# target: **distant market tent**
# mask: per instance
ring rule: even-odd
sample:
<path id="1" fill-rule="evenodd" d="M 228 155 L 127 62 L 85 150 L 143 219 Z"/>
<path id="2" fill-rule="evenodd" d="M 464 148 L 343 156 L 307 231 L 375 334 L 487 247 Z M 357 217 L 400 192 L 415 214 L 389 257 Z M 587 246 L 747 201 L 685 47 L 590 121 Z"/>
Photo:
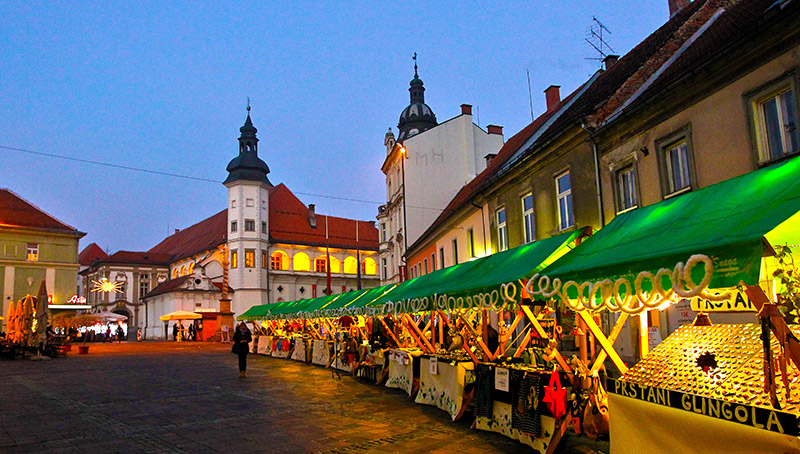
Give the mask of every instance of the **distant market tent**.
<path id="1" fill-rule="evenodd" d="M 192 320 L 201 319 L 202 315 L 197 313 L 179 310 L 179 311 L 172 312 L 161 316 L 158 318 L 162 321 L 173 321 Z"/>

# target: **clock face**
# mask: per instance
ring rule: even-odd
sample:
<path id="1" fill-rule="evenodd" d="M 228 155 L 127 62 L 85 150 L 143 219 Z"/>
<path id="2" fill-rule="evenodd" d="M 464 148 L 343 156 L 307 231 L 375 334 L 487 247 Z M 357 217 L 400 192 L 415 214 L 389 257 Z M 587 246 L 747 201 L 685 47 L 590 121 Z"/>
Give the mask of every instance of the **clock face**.
<path id="1" fill-rule="evenodd" d="M 420 131 L 417 129 L 411 129 L 408 134 L 409 138 L 410 137 L 417 134 Z"/>

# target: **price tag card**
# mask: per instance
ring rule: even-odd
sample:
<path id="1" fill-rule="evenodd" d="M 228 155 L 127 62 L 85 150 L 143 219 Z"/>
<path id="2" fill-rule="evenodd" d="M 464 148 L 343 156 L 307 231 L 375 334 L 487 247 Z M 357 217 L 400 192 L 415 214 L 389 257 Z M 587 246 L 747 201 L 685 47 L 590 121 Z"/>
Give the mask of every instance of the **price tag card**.
<path id="1" fill-rule="evenodd" d="M 437 375 L 438 373 L 438 358 L 432 356 L 429 360 L 430 370 L 430 374 L 433 375 Z"/>
<path id="2" fill-rule="evenodd" d="M 509 370 L 504 368 L 495 368 L 495 390 L 507 392 L 509 391 Z"/>

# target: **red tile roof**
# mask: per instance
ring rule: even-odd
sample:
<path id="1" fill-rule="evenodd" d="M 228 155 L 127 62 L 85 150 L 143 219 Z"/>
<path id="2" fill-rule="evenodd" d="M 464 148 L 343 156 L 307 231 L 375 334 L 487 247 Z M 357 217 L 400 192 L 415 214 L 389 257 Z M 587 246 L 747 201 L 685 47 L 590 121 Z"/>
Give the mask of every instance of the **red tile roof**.
<path id="1" fill-rule="evenodd" d="M 168 254 L 147 252 L 131 251 L 117 251 L 117 252 L 105 258 L 98 260 L 97 264 L 109 263 L 122 264 L 162 265 L 163 266 L 168 266 L 171 261 L 172 256 Z"/>
<path id="2" fill-rule="evenodd" d="M 270 190 L 269 213 L 269 229 L 272 242 L 277 243 L 299 244 L 317 246 L 326 246 L 341 248 L 358 248 L 364 250 L 378 250 L 378 231 L 373 221 L 361 221 L 317 214 L 316 218 L 317 228 L 312 230 L 308 218 L 308 207 L 302 202 L 284 185 L 280 184 Z M 356 230 L 358 230 L 358 241 L 356 241 Z M 326 237 L 326 222 L 327 224 L 327 240 Z"/>
<path id="3" fill-rule="evenodd" d="M 556 137 L 568 129 L 571 125 L 579 123 L 589 115 L 594 114 L 596 109 L 616 93 L 624 84 L 628 83 L 631 78 L 652 56 L 658 52 L 681 27 L 707 0 L 695 0 L 680 10 L 663 25 L 602 73 L 586 90 L 548 129 L 538 140 L 539 143 L 544 143 Z"/>
<path id="4" fill-rule="evenodd" d="M 85 234 L 50 215 L 24 199 L 9 189 L 0 188 L 0 226 L 28 228 L 51 231 L 62 233 L 67 233 L 84 236 Z"/>
<path id="5" fill-rule="evenodd" d="M 86 266 L 91 265 L 94 261 L 94 260 L 107 258 L 108 256 L 96 243 L 92 243 L 81 251 L 78 257 L 78 264 Z"/>
<path id="6" fill-rule="evenodd" d="M 741 0 L 736 4 L 725 9 L 720 8 L 709 11 L 709 15 L 719 10 L 723 10 L 713 23 L 705 30 L 668 65 L 664 65 L 662 71 L 638 97 L 623 108 L 628 111 L 644 103 L 653 96 L 666 90 L 681 79 L 722 58 L 728 57 L 734 49 L 756 45 L 759 35 L 780 33 L 784 39 L 788 34 L 788 29 L 775 25 L 781 21 L 788 22 L 794 20 L 796 25 L 799 6 L 798 2 L 789 3 L 782 7 L 774 0 Z M 753 69 L 749 66 L 743 70 L 750 71 Z"/>
<path id="7" fill-rule="evenodd" d="M 174 234 L 169 236 L 147 252 L 167 254 L 172 257 L 173 262 L 215 248 L 227 241 L 227 208 L 214 215 Z"/>
<path id="8" fill-rule="evenodd" d="M 330 247 L 343 248 L 355 248 L 378 251 L 378 231 L 372 221 L 360 221 L 316 214 L 317 228 L 312 230 L 308 218 L 308 207 L 301 201 L 282 183 L 269 189 L 269 222 L 270 240 L 274 243 L 281 243 L 323 246 L 327 243 Z M 227 241 L 227 210 L 223 210 L 211 217 L 171 235 L 152 248 L 147 252 L 169 254 L 172 262 L 215 248 Z M 356 243 L 356 223 L 358 223 L 358 240 Z M 327 242 L 325 227 L 328 221 L 328 237 Z"/>

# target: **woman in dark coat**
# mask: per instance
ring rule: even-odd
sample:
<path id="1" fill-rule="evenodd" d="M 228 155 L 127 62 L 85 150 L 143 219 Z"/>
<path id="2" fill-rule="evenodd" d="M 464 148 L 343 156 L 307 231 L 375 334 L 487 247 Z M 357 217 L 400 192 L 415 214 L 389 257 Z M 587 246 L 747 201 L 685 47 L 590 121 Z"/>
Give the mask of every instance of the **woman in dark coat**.
<path id="1" fill-rule="evenodd" d="M 239 377 L 246 377 L 246 366 L 247 356 L 249 348 L 249 344 L 252 340 L 252 334 L 244 322 L 241 322 L 237 329 L 235 331 L 233 338 L 234 352 L 238 354 L 239 362 Z"/>

